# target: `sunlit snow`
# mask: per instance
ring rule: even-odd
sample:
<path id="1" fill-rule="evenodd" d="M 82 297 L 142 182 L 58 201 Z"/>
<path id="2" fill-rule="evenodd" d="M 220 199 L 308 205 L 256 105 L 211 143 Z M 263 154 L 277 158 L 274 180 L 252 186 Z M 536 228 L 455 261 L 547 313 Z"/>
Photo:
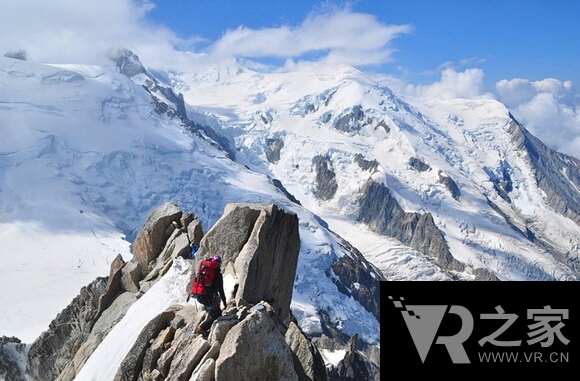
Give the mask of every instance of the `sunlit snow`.
<path id="1" fill-rule="evenodd" d="M 295 291 L 299 320 L 307 330 L 320 325 L 318 308 L 332 313 L 337 303 L 342 306 L 336 322 L 350 318 L 349 310 L 357 318 L 345 323 L 345 333 L 358 333 L 370 342 L 379 342 L 379 322 L 356 302 L 339 293 L 331 281 L 317 273 L 325 270 L 339 250 L 331 246 L 325 232 L 311 213 L 290 202 L 274 187 L 266 176 L 254 173 L 226 158 L 223 152 L 188 132 L 175 121 L 160 117 L 152 111 L 149 95 L 143 88 L 111 69 L 68 65 L 42 65 L 1 57 L 0 65 L 0 113 L 3 133 L 0 138 L 0 232 L 2 265 L 0 272 L 0 335 L 19 337 L 25 343 L 32 343 L 64 307 L 87 285 L 98 276 L 108 276 L 111 261 L 119 254 L 127 261 L 132 257 L 130 243 L 153 209 L 169 200 L 198 215 L 206 232 L 221 216 L 226 204 L 233 202 L 275 202 L 299 215 L 302 251 Z M 158 311 L 154 304 L 149 307 L 134 307 Z M 156 298 L 152 292 L 145 300 Z M 165 296 L 163 304 L 173 298 Z"/>
<path id="2" fill-rule="evenodd" d="M 361 186 L 369 178 L 386 185 L 406 212 L 431 213 L 455 257 L 467 265 L 469 270 L 459 276 L 470 279 L 469 269 L 485 266 L 503 280 L 577 279 L 573 273 L 509 226 L 488 204 L 486 197 L 512 213 L 495 192 L 488 176 L 507 162 L 512 162 L 513 204 L 547 236 L 572 252 L 580 250 L 580 227 L 545 208 L 543 193 L 537 187 L 524 160 L 513 150 L 505 130 L 510 120 L 507 108 L 491 99 L 420 102 L 397 95 L 350 67 L 283 73 L 258 73 L 230 64 L 192 73 L 168 74 L 177 91 L 184 93 L 189 119 L 210 126 L 236 144 L 236 163 L 208 141 L 188 131 L 175 120 L 154 113 L 149 92 L 111 67 L 68 65 L 43 65 L 0 56 L 0 256 L 0 335 L 15 336 L 31 344 L 78 292 L 98 276 L 108 276 L 110 262 L 119 254 L 127 261 L 132 257 L 130 244 L 152 210 L 169 200 L 199 216 L 206 232 L 222 215 L 225 205 L 232 202 L 273 202 L 299 215 L 301 248 L 291 309 L 304 331 L 318 334 L 322 325 L 318 311 L 325 311 L 338 327 L 371 343 L 380 343 L 380 323 L 353 299 L 341 293 L 324 273 L 343 250 L 325 226 L 351 243 L 391 280 L 447 280 L 448 276 L 418 252 L 389 237 L 380 236 L 358 223 L 357 202 Z M 159 283 L 134 305 L 128 316 L 143 308 L 149 317 L 184 297 L 167 283 L 180 278 L 178 272 Z M 337 173 L 338 191 L 331 200 L 316 200 L 313 158 L 318 155 L 329 157 Z M 357 131 L 338 131 L 330 124 L 359 105 L 366 118 Z M 271 163 L 266 157 L 267 140 L 284 138 L 279 162 Z M 439 181 L 440 176 L 449 176 L 458 184 L 462 195 L 457 201 Z M 299 200 L 302 206 L 292 203 L 272 185 L 271 178 L 280 179 L 287 191 Z M 374 171 L 364 171 L 352 158 L 356 155 L 378 163 Z M 104 348 L 82 372 L 92 373 L 99 361 L 119 361 L 105 357 Z M 419 158 L 431 168 L 421 173 L 409 165 L 410 158 Z M 129 324 L 125 319 L 116 331 Z M 117 349 L 124 352 L 129 343 Z"/>

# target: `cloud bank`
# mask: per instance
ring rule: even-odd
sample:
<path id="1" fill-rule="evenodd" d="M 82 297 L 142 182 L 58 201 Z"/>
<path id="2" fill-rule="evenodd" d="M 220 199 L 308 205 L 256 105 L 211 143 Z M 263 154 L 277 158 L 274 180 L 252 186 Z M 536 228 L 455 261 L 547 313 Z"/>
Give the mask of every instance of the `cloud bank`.
<path id="1" fill-rule="evenodd" d="M 425 99 L 480 98 L 493 98 L 505 104 L 515 118 L 521 123 L 534 135 L 544 142 L 548 147 L 580 159 L 580 95 L 571 81 L 562 81 L 552 78 L 536 81 L 521 78 L 499 80 L 492 89 L 488 89 L 484 80 L 485 74 L 482 69 L 470 68 L 459 72 L 452 68 L 444 68 L 441 72 L 440 80 L 428 85 L 415 85 L 403 83 L 392 78 L 390 83 L 401 92 L 407 95 Z"/>
<path id="2" fill-rule="evenodd" d="M 296 59 L 307 59 L 314 56 L 319 61 L 331 64 L 347 64 L 355 66 L 378 65 L 391 61 L 392 50 L 388 44 L 402 34 L 410 33 L 412 29 L 410 25 L 386 25 L 378 22 L 375 16 L 367 14 L 354 13 L 347 9 L 335 9 L 320 13 L 311 13 L 301 25 L 295 27 L 287 26 L 255 30 L 246 28 L 242 26 L 234 30 L 227 31 L 219 41 L 209 47 L 208 54 L 217 58 L 221 58 L 235 56 L 247 58 L 263 58 L 272 57 Z"/>
<path id="3" fill-rule="evenodd" d="M 27 59 L 36 61 L 56 63 L 60 62 L 89 64 L 101 62 L 110 49 L 127 48 L 139 55 L 146 66 L 171 66 L 178 67 L 197 60 L 201 63 L 237 58 L 252 59 L 280 58 L 293 60 L 320 61 L 331 64 L 368 65 L 378 65 L 391 61 L 393 49 L 388 45 L 401 34 L 410 33 L 412 29 L 410 25 L 387 25 L 380 22 L 373 15 L 352 12 L 349 8 L 327 7 L 317 8 L 300 25 L 258 29 L 252 29 L 242 26 L 224 32 L 221 38 L 203 51 L 184 51 L 175 47 L 193 45 L 188 41 L 180 40 L 174 32 L 164 27 L 147 23 L 146 16 L 155 6 L 153 2 L 146 0 L 103 0 L 96 2 L 65 0 L 20 0 L 3 3 L 0 15 L 0 46 L 5 52 L 25 52 Z"/>
<path id="4" fill-rule="evenodd" d="M 144 18 L 154 5 L 148 1 L 116 0 L 85 1 L 65 0 L 19 0 L 17 1 L 4 1 L 0 8 L 0 46 L 3 50 L 2 54 L 15 51 L 25 52 L 28 60 L 56 63 L 100 63 L 111 48 L 145 48 L 152 45 L 169 47 L 171 42 L 176 40 L 172 32 L 161 27 L 153 28 L 144 23 Z"/>
<path id="5" fill-rule="evenodd" d="M 568 81 L 563 82 L 556 79 L 550 78 L 539 81 L 533 81 L 518 78 L 510 80 L 502 80 L 496 83 L 497 99 L 506 104 L 516 119 L 548 146 L 564 153 L 580 158 L 580 96 L 572 82 Z"/>
<path id="6" fill-rule="evenodd" d="M 438 98 L 442 99 L 465 98 L 491 97 L 491 94 L 485 92 L 484 71 L 476 68 L 469 68 L 462 72 L 459 72 L 452 68 L 446 68 L 441 71 L 441 76 L 440 80 L 428 85 L 421 85 L 405 84 L 401 90 L 405 94 L 421 98 Z"/>

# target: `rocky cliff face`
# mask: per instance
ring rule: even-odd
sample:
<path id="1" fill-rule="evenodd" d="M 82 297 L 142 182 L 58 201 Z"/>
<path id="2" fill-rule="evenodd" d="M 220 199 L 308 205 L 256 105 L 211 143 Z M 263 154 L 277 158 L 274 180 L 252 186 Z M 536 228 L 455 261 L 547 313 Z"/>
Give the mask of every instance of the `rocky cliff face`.
<path id="1" fill-rule="evenodd" d="M 430 213 L 421 214 L 417 213 L 407 213 L 400 206 L 387 187 L 382 184 L 375 182 L 371 177 L 362 189 L 361 196 L 359 200 L 359 219 L 367 224 L 370 229 L 380 234 L 395 237 L 403 243 L 415 249 L 433 259 L 438 266 L 445 271 L 463 272 L 465 268 L 464 264 L 455 259 L 451 254 L 442 232 L 437 228 Z M 498 281 L 497 277 L 485 269 L 478 269 L 474 280 Z"/>
<path id="2" fill-rule="evenodd" d="M 360 200 L 359 218 L 369 226 L 375 232 L 395 237 L 405 244 L 433 258 L 442 268 L 459 271 L 464 271 L 464 265 L 453 258 L 441 233 L 436 227 L 430 214 L 406 213 L 399 205 L 388 189 L 383 185 L 369 179 L 363 188 Z"/>
<path id="3" fill-rule="evenodd" d="M 207 313 L 194 302 L 175 304 L 153 318 L 141 331 L 115 372 L 114 380 L 373 380 L 380 378 L 379 354 L 376 350 L 363 354 L 356 347 L 365 348 L 364 343 L 357 343 L 357 336 L 347 337 L 329 323 L 323 338 L 309 338 L 301 331 L 292 315 L 290 307 L 300 244 L 297 216 L 274 205 L 228 204 L 221 219 L 205 235 L 194 213 L 185 213 L 175 204 L 167 203 L 153 211 L 134 241 L 134 258 L 126 263 L 119 257 L 112 263 L 109 277 L 98 279 L 83 289 L 67 308 L 60 313 L 47 330 L 29 348 L 25 375 L 2 345 L 0 352 L 4 373 L 16 380 L 47 380 L 70 381 L 82 378 L 83 366 L 131 306 L 168 272 L 174 262 L 185 261 L 195 270 L 200 260 L 217 253 L 223 257 L 222 268 L 224 275 L 236 281 L 223 316 L 215 321 L 207 338 L 197 335 L 195 329 Z M 357 256 L 347 266 L 337 264 L 339 281 L 345 290 L 354 289 L 353 284 L 361 285 L 352 294 L 366 303 L 375 314 L 379 314 L 378 280 L 359 271 L 368 264 L 356 265 Z M 320 353 L 320 348 L 335 348 L 345 347 L 347 355 L 338 366 L 326 366 Z M 190 254 L 192 244 L 200 244 L 194 260 Z M 192 270 L 186 287 L 188 292 L 195 274 Z M 9 340 L 13 346 L 19 343 L 15 340 Z"/>
<path id="4" fill-rule="evenodd" d="M 512 117 L 509 127 L 509 132 L 518 149 L 525 154 L 527 161 L 534 170 L 535 181 L 546 194 L 546 199 L 553 210 L 580 225 L 580 201 L 577 196 L 577 192 L 580 187 L 580 177 L 579 173 L 580 161 L 575 158 L 550 149 L 538 139 L 532 135 Z M 546 237 L 542 237 L 537 234 L 538 227 L 527 221 L 521 230 L 530 240 L 538 240 L 541 245 L 578 273 L 580 273 L 580 259 L 578 254 L 565 249 L 559 248 L 558 242 L 554 242 Z M 555 172 L 554 168 L 560 169 Z"/>

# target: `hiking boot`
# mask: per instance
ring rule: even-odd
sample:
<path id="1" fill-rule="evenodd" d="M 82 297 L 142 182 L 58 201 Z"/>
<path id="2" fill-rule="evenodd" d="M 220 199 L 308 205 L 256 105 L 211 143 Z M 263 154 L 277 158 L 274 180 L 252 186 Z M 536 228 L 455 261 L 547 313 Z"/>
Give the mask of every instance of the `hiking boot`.
<path id="1" fill-rule="evenodd" d="M 197 326 L 196 332 L 200 334 L 205 338 L 207 338 L 207 337 L 209 333 L 200 326 L 198 328 Z"/>

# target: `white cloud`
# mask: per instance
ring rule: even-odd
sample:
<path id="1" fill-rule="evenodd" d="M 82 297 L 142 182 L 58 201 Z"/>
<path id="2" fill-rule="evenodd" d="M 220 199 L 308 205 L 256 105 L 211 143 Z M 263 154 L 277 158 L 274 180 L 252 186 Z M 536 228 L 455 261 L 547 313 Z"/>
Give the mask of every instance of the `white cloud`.
<path id="1" fill-rule="evenodd" d="M 204 52 L 185 52 L 174 47 L 193 45 L 178 38 L 175 33 L 164 27 L 154 26 L 146 22 L 146 16 L 155 5 L 149 0 L 106 0 L 96 1 L 60 0 L 18 0 L 0 4 L 0 54 L 25 51 L 28 60 L 58 63 L 91 63 L 102 64 L 107 52 L 112 48 L 128 48 L 138 55 L 147 67 L 178 68 L 182 65 L 233 58 L 260 59 L 271 57 L 329 62 L 334 64 L 377 65 L 390 61 L 393 50 L 389 47 L 389 43 L 403 33 L 409 33 L 412 28 L 407 25 L 387 25 L 380 22 L 373 15 L 352 12 L 349 8 L 328 8 L 315 10 L 299 26 L 286 26 L 258 29 L 252 29 L 241 26 L 227 32 Z"/>
<path id="2" fill-rule="evenodd" d="M 535 96 L 537 92 L 533 84 L 529 80 L 521 79 L 515 79 L 509 80 L 505 79 L 496 83 L 496 89 L 499 95 L 499 99 L 509 107 L 513 107 L 523 103 L 528 102 Z"/>
<path id="3" fill-rule="evenodd" d="M 426 85 L 417 85 L 407 84 L 402 90 L 404 93 L 421 98 L 437 98 L 441 99 L 466 98 L 490 97 L 491 95 L 485 93 L 485 84 L 484 80 L 485 74 L 483 70 L 475 68 L 466 69 L 465 71 L 459 72 L 449 67 L 442 70 L 440 80 L 432 84 Z"/>
<path id="4" fill-rule="evenodd" d="M 510 80 L 502 80 L 496 83 L 497 99 L 506 104 L 516 119 L 525 126 L 528 130 L 551 148 L 561 152 L 579 157 L 580 147 L 580 96 L 577 92 L 572 82 L 568 81 L 563 82 L 556 79 L 550 78 L 539 81 L 532 81 L 525 79 L 518 78 Z"/>
<path id="5" fill-rule="evenodd" d="M 149 46 L 169 47 L 178 40 L 171 31 L 160 27 L 154 28 L 144 23 L 144 17 L 153 7 L 152 3 L 146 0 L 111 0 L 89 1 L 67 0 L 19 0 L 17 1 L 4 1 L 0 9 L 0 55 L 12 51 L 25 51 L 28 59 L 45 62 L 88 63 L 99 63 L 110 48 L 128 48 L 137 52 L 141 49 L 146 50 Z"/>
<path id="6" fill-rule="evenodd" d="M 560 152 L 579 158 L 580 146 L 580 95 L 571 81 L 562 81 L 551 78 L 535 81 L 519 78 L 509 80 L 505 79 L 496 83 L 494 94 L 487 92 L 484 80 L 485 74 L 482 69 L 470 68 L 463 71 L 457 71 L 448 64 L 443 64 L 441 68 L 441 76 L 439 81 L 425 85 L 414 85 L 397 78 L 386 76 L 377 76 L 378 80 L 397 91 L 406 95 L 427 99 L 478 98 L 494 98 L 505 104 L 515 118 L 527 128 L 533 135 L 537 137 L 549 147 Z"/>
<path id="7" fill-rule="evenodd" d="M 563 82 L 553 78 L 549 78 L 539 81 L 532 81 L 525 79 L 517 78 L 510 80 L 502 80 L 496 83 L 496 89 L 499 95 L 499 99 L 509 107 L 515 108 L 524 103 L 530 102 L 539 94 L 552 94 L 558 102 L 570 105 L 574 103 L 577 96 L 576 90 L 571 81 L 567 81 Z"/>
<path id="8" fill-rule="evenodd" d="M 235 56 L 250 58 L 276 57 L 301 59 L 311 55 L 320 60 L 335 64 L 366 65 L 377 65 L 390 61 L 393 50 L 389 47 L 389 43 L 403 33 L 410 33 L 412 29 L 410 25 L 386 25 L 379 22 L 374 15 L 355 13 L 347 9 L 333 9 L 330 11 L 310 14 L 302 24 L 296 27 L 285 26 L 255 30 L 241 26 L 234 30 L 227 31 L 222 38 L 207 50 L 210 55 L 220 58 Z"/>

